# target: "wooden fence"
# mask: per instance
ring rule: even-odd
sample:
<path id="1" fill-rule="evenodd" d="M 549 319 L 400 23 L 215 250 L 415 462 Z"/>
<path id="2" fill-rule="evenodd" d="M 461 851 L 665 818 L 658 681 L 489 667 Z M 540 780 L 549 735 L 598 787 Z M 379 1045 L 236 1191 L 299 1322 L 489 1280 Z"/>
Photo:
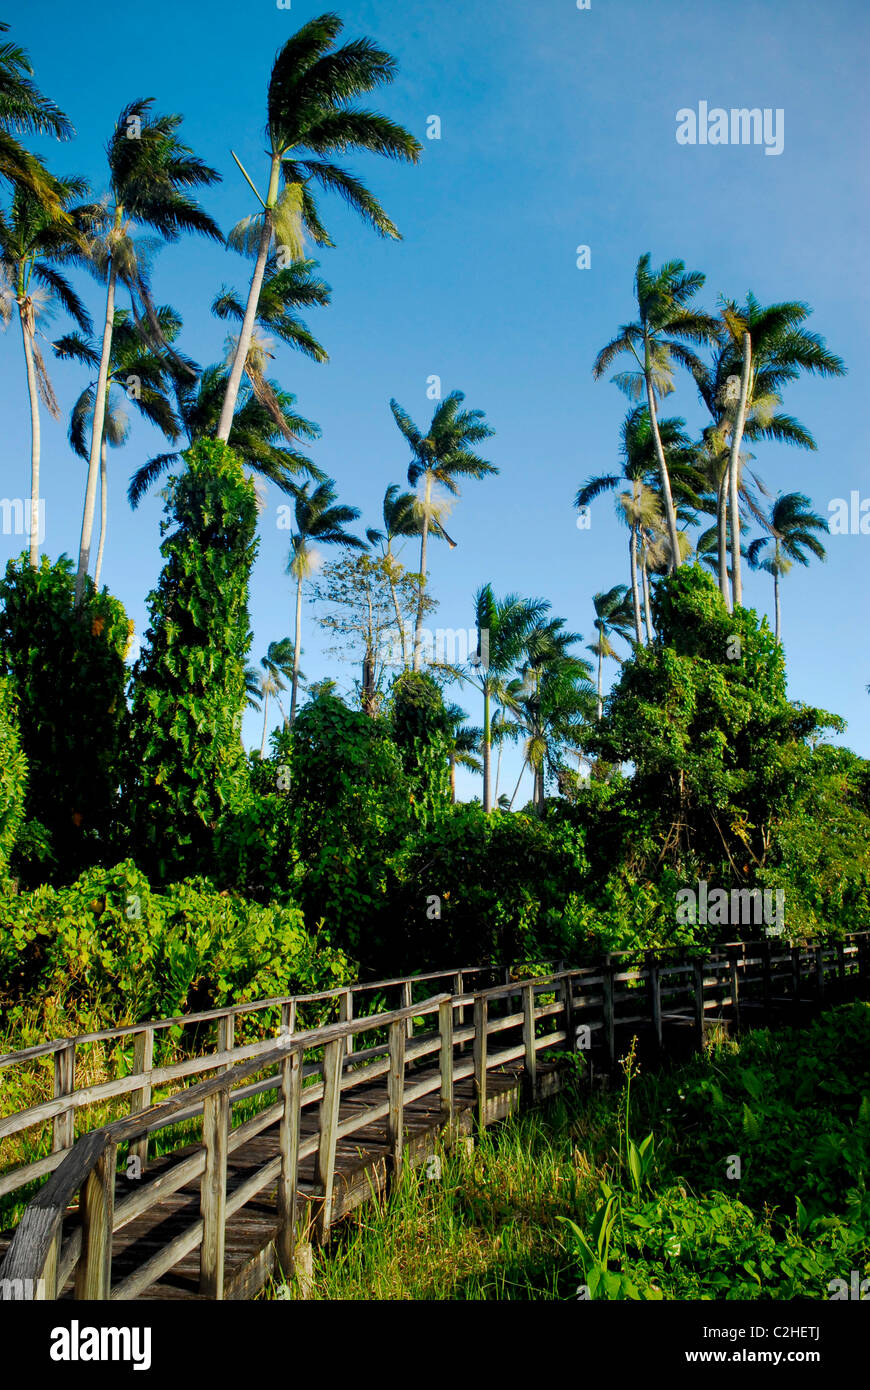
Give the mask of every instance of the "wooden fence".
<path id="1" fill-rule="evenodd" d="M 298 1231 L 301 1163 L 313 1159 L 313 1178 L 305 1197 L 316 1213 L 316 1236 L 325 1240 L 332 1222 L 337 1144 L 377 1123 L 384 1125 L 391 1170 L 397 1173 L 403 1162 L 406 1110 L 424 1097 L 434 1097 L 439 1129 L 448 1144 L 453 1136 L 458 1086 L 470 1085 L 477 1122 L 482 1125 L 504 1113 L 494 1102 L 500 1081 L 512 1069 L 529 1100 L 539 1095 L 542 1068 L 552 1070 L 552 1053 L 581 1050 L 603 1068 L 613 1069 L 625 1031 L 642 1029 L 663 1049 L 673 1026 L 700 1047 L 706 1026 L 726 1018 L 738 1027 L 751 1017 L 765 1022 L 777 1011 L 867 989 L 870 933 L 856 933 L 834 944 L 750 943 L 727 945 L 694 959 L 648 953 L 642 964 L 608 957 L 594 964 L 470 991 L 462 987 L 368 1017 L 352 1018 L 353 990 L 346 990 L 343 1020 L 303 1032 L 294 1031 L 288 1015 L 281 1036 L 233 1048 L 230 1009 L 203 1016 L 217 1021 L 222 1043 L 215 1052 L 168 1068 L 148 1069 L 145 1046 L 136 1049 L 143 1066 L 131 1077 L 76 1091 L 69 1061 L 64 1062 L 64 1090 L 54 1100 L 0 1120 L 0 1136 L 52 1119 L 65 1151 L 53 1156 L 49 1179 L 25 1209 L 0 1270 L 0 1297 L 26 1287 L 57 1298 L 71 1278 L 74 1298 L 136 1299 L 192 1251 L 199 1250 L 199 1290 L 204 1297 L 223 1298 L 227 1223 L 264 1194 L 274 1193 L 276 1218 L 274 1244 L 280 1268 L 291 1274 Z M 179 1234 L 112 1285 L 113 1236 L 194 1181 L 198 1183 L 198 1215 Z M 201 1142 L 161 1164 L 129 1194 L 116 1191 L 119 1148 L 147 1163 L 149 1135 L 176 1127 L 195 1116 L 202 1116 Z M 132 1114 L 71 1140 L 74 1113 L 100 1098 L 131 1094 Z M 266 1131 L 274 1138 L 274 1151 L 230 1191 L 227 1180 L 227 1157 Z M 157 1104 L 149 1104 L 154 1085 L 205 1073 L 209 1075 Z M 257 1095 L 264 1108 L 234 1126 L 233 1107 Z M 390 982 L 407 991 L 432 975 Z M 32 1164 L 7 1176 L 20 1182 L 34 1176 Z M 128 1030 L 140 1035 L 171 1021 L 159 1021 Z M 64 1055 L 64 1045 L 45 1044 L 56 1060 Z M 6 1066 L 26 1055 L 13 1054 L 0 1060 Z M 241 1009 L 274 1006 L 274 1000 Z"/>

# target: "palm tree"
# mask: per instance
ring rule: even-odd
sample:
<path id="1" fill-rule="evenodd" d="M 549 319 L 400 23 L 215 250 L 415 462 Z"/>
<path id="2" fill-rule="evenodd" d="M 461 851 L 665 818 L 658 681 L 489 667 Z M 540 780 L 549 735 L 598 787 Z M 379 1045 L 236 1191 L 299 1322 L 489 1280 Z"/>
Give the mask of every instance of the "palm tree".
<path id="1" fill-rule="evenodd" d="M 61 210 L 54 214 L 28 184 L 16 185 L 9 210 L 0 214 L 0 314 L 8 323 L 13 299 L 17 306 L 22 335 L 31 417 L 31 471 L 30 564 L 35 568 L 38 563 L 39 538 L 38 527 L 41 449 L 40 400 L 56 420 L 61 416 L 47 369 L 36 339 L 38 319 L 60 306 L 86 333 L 92 330 L 90 315 L 58 265 L 82 260 L 84 253 L 83 227 L 91 210 L 85 206 L 72 206 L 73 199 L 84 195 L 87 185 L 80 178 L 57 182 Z"/>
<path id="2" fill-rule="evenodd" d="M 280 411 L 282 423 L 278 424 L 273 411 L 249 384 L 237 399 L 237 408 L 229 443 L 252 474 L 261 479 L 272 482 L 285 494 L 294 495 L 299 473 L 306 472 L 316 481 L 323 481 L 324 475 L 307 455 L 283 442 L 286 438 L 316 440 L 320 435 L 319 426 L 295 413 L 296 397 L 282 389 L 275 380 L 267 380 L 272 402 Z M 226 369 L 218 364 L 205 369 L 197 381 L 179 374 L 174 377 L 175 408 L 188 441 L 214 436 L 225 393 L 227 376 Z M 149 460 L 132 475 L 128 491 L 131 507 L 136 508 L 150 486 L 181 460 L 181 454 L 176 451 L 157 455 Z"/>
<path id="3" fill-rule="evenodd" d="M 810 552 L 823 562 L 826 558 L 825 547 L 813 532 L 829 530 L 827 521 L 811 511 L 811 499 L 800 493 L 789 493 L 778 497 L 774 503 L 767 524 L 770 536 L 757 538 L 751 542 L 747 550 L 747 559 L 751 568 L 764 570 L 773 576 L 775 601 L 775 635 L 777 642 L 781 641 L 780 578 L 790 570 L 794 561 L 808 566 Z M 769 553 L 772 541 L 773 553 Z"/>
<path id="4" fill-rule="evenodd" d="M 460 410 L 465 394 L 455 390 L 437 406 L 425 437 L 401 406 L 393 399 L 390 404 L 396 423 L 413 452 L 407 479 L 412 488 L 422 484 L 423 494 L 420 504 L 422 511 L 420 572 L 418 605 L 415 626 L 414 669 L 419 671 L 422 657 L 421 632 L 426 583 L 427 542 L 429 534 L 442 535 L 453 545 L 438 519 L 438 504 L 433 501 L 433 485 L 439 484 L 455 497 L 460 493 L 458 480 L 465 477 L 480 478 L 500 470 L 474 453 L 471 446 L 493 435 L 494 431 L 485 421 L 483 410 Z"/>
<path id="5" fill-rule="evenodd" d="M 687 307 L 707 278 L 700 272 L 686 272 L 684 262 L 672 261 L 651 272 L 651 256 L 647 252 L 638 261 L 635 278 L 638 319 L 621 327 L 618 335 L 598 353 L 593 369 L 594 378 L 598 380 L 620 354 L 627 353 L 634 359 L 637 368 L 616 374 L 612 380 L 632 399 L 638 400 L 645 392 L 659 474 L 673 568 L 679 564 L 680 546 L 677 536 L 677 521 L 668 466 L 658 424 L 656 400 L 673 391 L 673 361 L 688 367 L 694 373 L 703 371 L 703 365 L 685 342 L 706 343 L 716 340 L 720 330 L 717 319 Z"/>
<path id="6" fill-rule="evenodd" d="M 53 177 L 39 160 L 16 139 L 13 132 L 40 135 L 50 135 L 62 141 L 70 139 L 75 133 L 70 120 L 55 103 L 41 93 L 33 80 L 33 71 L 27 52 L 19 46 L 10 42 L 3 42 L 0 46 L 0 176 L 13 186 L 28 189 L 51 217 L 64 221 L 64 184 Z M 0 21 L 0 33 L 7 33 L 10 25 Z"/>
<path id="7" fill-rule="evenodd" d="M 480 749 L 481 729 L 466 724 L 467 714 L 458 704 L 445 705 L 445 713 L 450 725 L 450 742 L 449 755 L 451 798 L 455 803 L 456 793 L 456 765 L 463 766 L 474 772 L 478 773 L 482 771 L 482 763 L 478 755 Z"/>
<path id="8" fill-rule="evenodd" d="M 544 808 L 546 768 L 559 773 L 564 752 L 579 749 L 588 730 L 594 704 L 590 665 L 586 660 L 573 654 L 570 649 L 580 639 L 579 634 L 564 632 L 564 620 L 554 619 L 536 625 L 526 645 L 526 656 L 521 668 L 522 678 L 509 683 L 506 693 L 509 707 L 517 714 L 520 734 L 525 733 L 524 760 L 508 809 L 513 805 L 526 765 L 533 771 L 533 803 L 539 814 Z"/>
<path id="9" fill-rule="evenodd" d="M 402 569 L 392 549 L 393 542 L 398 539 L 421 536 L 425 512 L 416 494 L 411 492 L 401 492 L 399 484 L 390 484 L 385 492 L 382 509 L 383 529 L 367 528 L 366 535 L 370 545 L 380 544 L 402 647 L 404 668 L 409 667 L 406 634 L 396 589 L 396 583 Z M 456 548 L 456 544 L 447 533 L 437 515 L 431 513 L 428 523 L 429 533 L 447 540 L 451 548 Z"/>
<path id="10" fill-rule="evenodd" d="M 294 260 L 301 259 L 303 230 L 319 245 L 333 245 L 321 221 L 310 185 L 335 192 L 382 236 L 399 239 L 400 234 L 376 199 L 356 176 L 325 158 L 334 151 L 363 150 L 416 163 L 423 148 L 409 132 L 383 115 L 351 106 L 352 99 L 394 79 L 396 60 L 364 37 L 335 48 L 344 24 L 336 13 L 326 13 L 302 26 L 282 47 L 273 64 L 268 87 L 266 129 L 269 163 L 266 198 L 261 197 L 249 175 L 235 159 L 263 210 L 236 227 L 231 242 L 256 257 L 234 362 L 230 372 L 217 437 L 228 440 L 271 246 L 288 248 Z"/>
<path id="11" fill-rule="evenodd" d="M 586 507 L 604 492 L 616 489 L 622 481 L 631 484 L 616 497 L 617 513 L 629 528 L 630 576 L 636 641 L 642 643 L 640 586 L 638 576 L 638 557 L 641 535 L 644 529 L 650 529 L 662 520 L 659 500 L 653 484 L 657 474 L 657 460 L 648 407 L 640 404 L 628 412 L 621 426 L 621 447 L 622 473 L 591 477 L 576 493 L 575 506 Z M 668 457 L 671 478 L 695 477 L 695 451 L 684 429 L 685 421 L 674 416 L 658 420 L 659 435 Z"/>
<path id="12" fill-rule="evenodd" d="M 107 511 L 107 446 L 119 447 L 126 443 L 129 433 L 129 419 L 122 402 L 128 399 L 143 417 L 156 426 L 172 443 L 179 438 L 180 425 L 169 397 L 174 379 L 172 366 L 145 344 L 130 311 L 118 310 L 115 314 L 106 382 L 103 433 L 100 449 L 100 535 L 94 577 L 95 588 L 99 585 L 106 535 Z M 70 442 L 76 455 L 86 461 L 90 458 L 89 428 L 95 413 L 96 379 L 82 391 L 72 409 L 69 431 Z M 62 359 L 79 361 L 99 372 L 100 356 L 97 344 L 71 333 L 54 343 L 54 352 Z M 162 338 L 172 344 L 181 331 L 181 317 L 168 305 L 155 310 Z"/>
<path id="13" fill-rule="evenodd" d="M 360 517 L 359 509 L 336 503 L 337 493 L 334 480 L 328 479 L 317 485 L 310 495 L 308 482 L 295 488 L 295 509 L 296 531 L 291 537 L 291 549 L 286 572 L 297 580 L 294 651 L 291 701 L 290 726 L 294 724 L 299 680 L 299 663 L 301 628 L 301 601 L 303 580 L 311 573 L 315 545 L 341 545 L 356 549 L 366 549 L 365 542 L 347 532 L 344 526 Z"/>
<path id="14" fill-rule="evenodd" d="M 612 657 L 619 661 L 619 656 L 609 639 L 613 634 L 617 634 L 629 641 L 633 616 L 628 597 L 628 588 L 624 585 L 616 585 L 610 591 L 596 593 L 593 597 L 595 615 L 594 626 L 598 635 L 596 641 L 587 647 L 597 656 L 597 720 L 601 721 L 603 710 L 602 676 L 604 657 Z"/>
<path id="15" fill-rule="evenodd" d="M 122 111 L 107 147 L 110 189 L 105 213 L 106 233 L 101 243 L 94 245 L 95 266 L 106 275 L 106 309 L 95 401 L 76 587 L 76 605 L 80 604 L 90 559 L 113 327 L 116 284 L 119 276 L 130 290 L 134 316 L 139 322 L 136 301 L 138 295 L 150 327 L 159 340 L 159 327 L 130 230 L 134 223 L 155 230 L 164 242 L 175 242 L 185 230 L 223 241 L 217 225 L 189 194 L 190 189 L 211 185 L 220 179 L 218 173 L 204 164 L 177 136 L 182 116 L 151 114 L 152 98 L 134 101 Z"/>
<path id="16" fill-rule="evenodd" d="M 287 688 L 284 677 L 292 678 L 295 654 L 293 641 L 288 637 L 270 643 L 265 656 L 261 658 L 260 664 L 263 674 L 258 678 L 259 690 L 263 703 L 263 727 L 260 754 L 262 758 L 265 746 L 267 727 L 268 698 L 273 695 L 281 708 L 280 693 Z"/>
<path id="17" fill-rule="evenodd" d="M 806 303 L 795 301 L 762 306 L 751 292 L 742 307 L 729 300 L 720 300 L 721 318 L 720 345 L 711 370 L 703 366 L 696 376 L 700 393 L 715 419 L 714 438 L 728 450 L 727 486 L 729 510 L 737 520 L 730 527 L 734 606 L 742 605 L 741 547 L 738 507 L 741 439 L 775 439 L 810 449 L 817 447 L 810 433 L 795 419 L 776 410 L 782 404 L 781 387 L 807 371 L 826 376 L 842 376 L 847 371 L 841 359 L 829 351 L 823 338 L 800 327 L 812 311 Z M 720 518 L 720 537 L 724 532 L 724 519 Z M 720 588 L 724 583 L 720 564 Z"/>
<path id="18" fill-rule="evenodd" d="M 488 582 L 475 595 L 475 619 L 478 632 L 477 675 L 467 677 L 483 693 L 484 715 L 481 743 L 483 758 L 483 802 L 485 811 L 492 811 L 491 764 L 492 729 L 491 724 L 491 706 L 493 698 L 501 695 L 504 681 L 525 654 L 529 640 L 551 605 L 542 599 L 521 599 L 517 594 L 510 594 L 500 601 L 495 596 L 491 586 Z"/>

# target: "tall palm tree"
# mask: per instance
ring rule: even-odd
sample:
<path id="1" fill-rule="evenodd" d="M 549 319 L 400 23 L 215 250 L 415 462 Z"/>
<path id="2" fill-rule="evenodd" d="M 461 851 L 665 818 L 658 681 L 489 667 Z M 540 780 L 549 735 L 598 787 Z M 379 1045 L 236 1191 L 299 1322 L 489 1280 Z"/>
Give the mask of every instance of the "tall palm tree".
<path id="1" fill-rule="evenodd" d="M 170 398 L 174 377 L 172 365 L 145 343 L 130 312 L 118 309 L 115 314 L 106 381 L 103 432 L 100 448 L 100 536 L 94 575 L 95 588 L 99 585 L 106 536 L 107 516 L 107 446 L 121 447 L 129 436 L 129 420 L 123 401 L 129 401 L 141 416 L 157 427 L 172 443 L 180 437 L 180 425 Z M 97 380 L 93 380 L 81 393 L 72 408 L 69 431 L 70 442 L 77 456 L 87 461 L 91 451 L 89 432 L 94 417 Z M 99 372 L 101 356 L 98 343 L 70 333 L 53 344 L 57 357 L 81 362 Z M 168 305 L 155 310 L 162 338 L 173 344 L 181 330 L 181 317 Z"/>
<path id="2" fill-rule="evenodd" d="M 153 98 L 132 101 L 123 111 L 108 143 L 109 191 L 105 214 L 105 231 L 101 243 L 94 246 L 95 266 L 106 275 L 106 308 L 95 401 L 76 586 L 76 605 L 80 604 L 90 559 L 115 307 L 116 282 L 120 278 L 129 288 L 134 307 L 138 295 L 151 328 L 159 340 L 159 330 L 146 280 L 142 275 L 131 230 L 134 225 L 153 229 L 164 242 L 175 242 L 184 230 L 222 241 L 220 230 L 211 218 L 190 195 L 189 190 L 214 184 L 219 178 L 218 172 L 208 167 L 177 136 L 182 116 L 152 114 Z"/>
<path id="3" fill-rule="evenodd" d="M 421 536 L 424 518 L 424 511 L 416 494 L 411 492 L 402 492 L 399 484 L 390 484 L 386 490 L 382 506 L 383 528 L 367 528 L 366 535 L 371 546 L 380 545 L 394 608 L 402 648 L 404 668 L 409 666 L 406 631 L 397 595 L 396 582 L 402 569 L 392 549 L 394 541 L 405 538 Z M 429 516 L 428 526 L 429 532 L 447 540 L 451 548 L 456 548 L 456 544 L 447 533 L 437 515 L 433 514 Z"/>
<path id="4" fill-rule="evenodd" d="M 337 14 L 327 12 L 304 25 L 282 46 L 273 65 L 268 85 L 266 129 L 269 163 L 266 197 L 261 197 L 248 173 L 237 163 L 263 210 L 236 227 L 232 243 L 254 256 L 254 266 L 237 348 L 216 437 L 228 440 L 270 250 L 274 246 L 288 248 L 294 260 L 301 258 L 304 232 L 318 245 L 333 245 L 319 217 L 311 185 L 336 193 L 382 236 L 400 239 L 400 233 L 370 191 L 357 177 L 327 158 L 334 151 L 361 150 L 416 163 L 423 148 L 408 131 L 381 114 L 350 105 L 353 99 L 395 79 L 396 60 L 365 37 L 334 47 L 344 25 Z"/>
<path id="5" fill-rule="evenodd" d="M 627 585 L 616 585 L 609 591 L 597 593 L 592 597 L 595 614 L 594 626 L 598 635 L 595 641 L 587 647 L 597 658 L 597 720 L 601 721 L 603 710 L 603 693 L 602 689 L 603 659 L 609 657 L 620 659 L 610 640 L 611 635 L 617 634 L 629 641 L 633 617 L 632 606 L 629 601 Z"/>
<path id="6" fill-rule="evenodd" d="M 500 694 L 504 681 L 526 653 L 529 640 L 549 609 L 549 603 L 540 599 L 521 599 L 517 594 L 510 594 L 499 601 L 488 582 L 475 594 L 475 620 L 478 632 L 478 647 L 476 675 L 466 677 L 483 693 L 484 715 L 481 743 L 483 758 L 483 802 L 485 811 L 492 811 L 491 762 L 492 733 L 491 712 L 493 698 Z"/>
<path id="7" fill-rule="evenodd" d="M 659 499 L 653 485 L 657 474 L 657 460 L 648 407 L 642 404 L 630 409 L 622 423 L 620 453 L 623 472 L 591 477 L 576 493 L 575 507 L 587 507 L 603 492 L 615 490 L 622 481 L 631 485 L 616 496 L 617 513 L 629 528 L 630 579 L 633 605 L 636 641 L 642 643 L 640 586 L 638 576 L 638 557 L 641 533 L 662 521 Z M 658 420 L 659 435 L 668 457 L 671 478 L 688 476 L 695 481 L 695 451 L 684 429 L 685 421 L 674 416 Z"/>
<path id="8" fill-rule="evenodd" d="M 426 434 L 419 430 L 405 410 L 393 399 L 390 404 L 396 423 L 413 452 L 407 480 L 412 487 L 423 487 L 420 503 L 422 510 L 420 573 L 418 605 L 415 625 L 414 670 L 420 669 L 422 655 L 421 632 L 426 583 L 427 544 L 429 534 L 442 535 L 453 545 L 440 523 L 433 525 L 433 520 L 438 521 L 437 504 L 433 502 L 433 487 L 438 483 L 454 496 L 459 496 L 459 480 L 466 477 L 479 478 L 499 472 L 498 468 L 481 458 L 471 447 L 494 434 L 494 430 L 486 423 L 483 410 L 461 410 L 464 393 L 455 390 L 437 406 Z"/>
<path id="9" fill-rule="evenodd" d="M 86 308 L 59 266 L 82 260 L 85 253 L 84 229 L 92 210 L 85 205 L 73 205 L 73 200 L 84 195 L 87 186 L 82 179 L 57 180 L 61 211 L 53 213 L 29 185 L 17 184 L 8 211 L 0 212 L 0 314 L 7 323 L 13 300 L 17 307 L 22 336 L 31 418 L 31 472 L 30 563 L 35 568 L 38 563 L 39 536 L 38 529 L 41 449 L 40 400 L 55 420 L 61 416 L 42 354 L 36 340 L 38 321 L 43 316 L 48 317 L 59 306 L 88 334 L 93 326 Z"/>
<path id="10" fill-rule="evenodd" d="M 15 138 L 16 134 L 50 135 L 65 142 L 75 134 L 71 121 L 58 106 L 41 92 L 33 80 L 33 69 L 26 51 L 12 42 L 2 42 L 0 46 L 0 176 L 14 187 L 28 188 L 50 216 L 63 221 L 65 217 L 63 183 L 55 179 L 38 159 Z M 7 33 L 10 25 L 0 21 L 0 33 Z"/>
<path id="11" fill-rule="evenodd" d="M 315 545 L 342 545 L 354 549 L 366 549 L 365 542 L 347 532 L 344 527 L 360 517 L 360 509 L 336 503 L 337 493 L 334 481 L 329 478 L 316 486 L 309 495 L 309 482 L 295 488 L 295 510 L 296 530 L 291 536 L 291 549 L 286 572 L 294 577 L 297 583 L 295 629 L 290 721 L 291 727 L 295 721 L 299 672 L 302 584 L 311 572 Z"/>
<path id="12" fill-rule="evenodd" d="M 263 727 L 260 754 L 262 758 L 265 747 L 267 728 L 267 716 L 269 696 L 274 696 L 280 707 L 280 693 L 287 688 L 285 678 L 292 678 L 294 666 L 294 645 L 289 636 L 269 643 L 266 655 L 260 659 L 262 674 L 259 678 L 259 690 L 263 704 Z"/>
<path id="13" fill-rule="evenodd" d="M 764 570 L 773 576 L 775 603 L 775 638 L 781 642 L 780 578 L 790 570 L 794 561 L 805 566 L 809 564 L 809 552 L 822 561 L 826 560 L 826 550 L 814 532 L 828 532 L 828 522 L 811 511 L 811 499 L 800 493 L 789 493 L 778 497 L 772 506 L 767 525 L 770 536 L 757 538 L 751 542 L 747 550 L 747 559 L 751 568 Z"/>
<path id="14" fill-rule="evenodd" d="M 251 474 L 265 481 L 274 483 L 285 494 L 294 495 L 299 473 L 306 473 L 318 482 L 325 476 L 306 454 L 284 443 L 287 438 L 316 440 L 320 435 L 320 427 L 295 412 L 296 397 L 282 389 L 276 381 L 268 379 L 272 401 L 280 411 L 283 423 L 279 426 L 272 411 L 248 384 L 239 396 L 229 442 Z M 179 374 L 174 377 L 175 408 L 188 441 L 214 436 L 225 393 L 227 374 L 225 367 L 213 364 L 205 369 L 197 381 Z M 150 486 L 181 460 L 181 454 L 177 451 L 160 454 L 150 459 L 132 475 L 127 498 L 133 508 L 137 507 Z"/>
<path id="15" fill-rule="evenodd" d="M 843 376 L 846 369 L 841 359 L 829 351 L 823 338 L 800 327 L 812 312 L 806 303 L 795 301 L 762 306 L 750 292 L 742 306 L 730 300 L 720 299 L 720 343 L 711 369 L 703 365 L 696 375 L 699 391 L 714 419 L 714 436 L 728 454 L 727 480 L 728 508 L 738 521 L 730 527 L 734 606 L 742 605 L 741 551 L 738 500 L 740 481 L 740 446 L 743 438 L 777 440 L 813 450 L 817 447 L 810 432 L 798 421 L 776 409 L 782 404 L 781 388 L 805 371 L 825 376 Z M 720 516 L 720 536 L 724 531 L 724 516 Z M 720 564 L 720 588 L 724 583 Z"/>
<path id="16" fill-rule="evenodd" d="M 635 362 L 636 368 L 615 374 L 613 380 L 632 400 L 646 396 L 671 550 L 671 563 L 674 568 L 679 564 L 680 546 L 677 536 L 677 520 L 668 465 L 659 429 L 656 401 L 673 391 L 673 366 L 676 361 L 694 372 L 703 371 L 703 364 L 686 343 L 704 344 L 715 341 L 720 330 L 717 319 L 688 306 L 707 278 L 701 272 L 686 272 L 684 261 L 670 261 L 653 272 L 650 254 L 646 252 L 638 261 L 635 277 L 635 293 L 639 319 L 621 327 L 618 335 L 598 353 L 593 369 L 594 378 L 598 380 L 620 354 L 627 353 Z"/>

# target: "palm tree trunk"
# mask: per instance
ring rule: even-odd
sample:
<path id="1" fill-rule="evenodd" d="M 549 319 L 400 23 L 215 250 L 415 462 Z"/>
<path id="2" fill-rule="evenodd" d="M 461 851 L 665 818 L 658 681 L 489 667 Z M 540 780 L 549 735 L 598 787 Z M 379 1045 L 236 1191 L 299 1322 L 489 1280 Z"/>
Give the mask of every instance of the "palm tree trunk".
<path id="1" fill-rule="evenodd" d="M 267 719 L 268 699 L 269 695 L 268 686 L 264 690 L 264 718 L 262 735 L 260 753 L 261 758 L 263 757 L 265 746 L 267 727 Z"/>
<path id="2" fill-rule="evenodd" d="M 677 520 L 670 483 L 669 475 L 658 424 L 654 393 L 652 383 L 648 340 L 645 330 L 644 337 L 644 345 L 645 361 L 644 372 L 650 421 L 661 480 L 666 519 L 671 548 L 670 572 L 673 573 L 680 564 L 680 554 L 677 527 Z"/>
<path id="3" fill-rule="evenodd" d="M 396 618 L 399 636 L 401 643 L 403 662 L 403 669 L 408 667 L 406 637 L 395 586 L 392 576 L 391 569 L 387 569 L 387 575 Z M 389 548 L 384 558 L 391 563 L 393 558 Z"/>
<path id="4" fill-rule="evenodd" d="M 423 522 L 421 537 L 420 579 L 417 610 L 415 622 L 415 640 L 413 662 L 413 669 L 419 672 L 421 664 L 421 639 L 422 621 L 426 579 L 426 564 L 429 521 L 429 506 L 431 494 L 431 475 L 427 470 Z"/>
<path id="5" fill-rule="evenodd" d="M 781 643 L 781 622 L 780 599 L 779 572 L 775 569 L 774 576 L 775 602 L 775 638 L 778 643 Z"/>
<path id="6" fill-rule="evenodd" d="M 38 391 L 33 356 L 32 331 L 32 308 L 28 302 L 27 310 L 19 303 L 19 311 L 26 364 L 28 388 L 30 404 L 32 441 L 31 450 L 30 536 L 30 564 L 35 569 L 38 565 L 38 554 L 40 462 L 41 442 Z"/>
<path id="7" fill-rule="evenodd" d="M 528 760 L 524 759 L 518 780 L 509 803 L 509 811 L 511 810 L 518 791 Z"/>
<path id="8" fill-rule="evenodd" d="M 100 536 L 96 561 L 94 579 L 95 591 L 99 586 L 106 534 L 107 516 L 107 441 L 104 436 L 101 447 L 100 464 Z"/>
<path id="9" fill-rule="evenodd" d="M 451 749 L 449 757 L 450 787 L 451 799 L 451 803 L 455 803 L 456 799 L 456 762 L 455 751 Z"/>
<path id="10" fill-rule="evenodd" d="M 597 698 L 597 720 L 600 722 L 603 710 L 602 689 L 603 642 L 603 633 L 599 629 L 598 652 Z"/>
<path id="11" fill-rule="evenodd" d="M 730 611 L 731 599 L 728 571 L 727 540 L 728 514 L 728 476 L 727 471 L 720 480 L 717 491 L 717 538 L 719 585 L 721 594 Z"/>
<path id="12" fill-rule="evenodd" d="M 494 804 L 498 803 L 500 777 L 500 771 L 503 747 L 503 737 L 499 743 L 494 794 Z"/>
<path id="13" fill-rule="evenodd" d="M 297 579 L 294 656 L 291 695 L 290 724 L 291 728 L 295 720 L 299 671 L 301 619 L 302 577 L 301 570 Z"/>
<path id="14" fill-rule="evenodd" d="M 271 208 L 274 204 L 277 196 L 281 165 L 278 156 L 272 155 L 269 185 L 254 270 L 252 276 L 246 308 L 223 403 L 216 438 L 226 444 L 229 438 L 239 391 L 253 335 L 261 290 L 272 236 Z"/>
<path id="15" fill-rule="evenodd" d="M 116 275 L 115 260 L 111 258 L 107 286 L 106 311 L 100 364 L 96 388 L 86 491 L 80 543 L 80 550 L 75 591 L 75 606 L 81 607 L 89 564 L 96 505 L 96 495 L 99 472 L 101 447 L 104 428 L 108 377 L 113 328 Z"/>
<path id="16" fill-rule="evenodd" d="M 652 643 L 653 626 L 651 614 L 648 573 L 645 552 L 642 558 L 641 572 L 644 604 L 644 617 L 648 645 Z"/>
<path id="17" fill-rule="evenodd" d="M 643 639 L 642 635 L 640 597 L 638 581 L 637 554 L 637 532 L 636 523 L 632 522 L 630 528 L 630 555 L 631 583 L 633 603 L 636 639 L 639 647 L 642 643 Z"/>
<path id="18" fill-rule="evenodd" d="M 488 681 L 484 678 L 484 718 L 482 740 L 483 762 L 483 792 L 484 810 L 489 813 L 492 808 L 491 783 L 491 732 L 490 709 L 490 693 Z"/>
<path id="19" fill-rule="evenodd" d="M 732 436 L 729 466 L 729 478 L 732 566 L 733 608 L 742 606 L 742 588 L 740 539 L 740 522 L 738 506 L 739 471 L 739 459 L 744 429 L 749 387 L 752 355 L 750 334 L 745 332 L 743 342 L 743 361 L 740 394 Z"/>

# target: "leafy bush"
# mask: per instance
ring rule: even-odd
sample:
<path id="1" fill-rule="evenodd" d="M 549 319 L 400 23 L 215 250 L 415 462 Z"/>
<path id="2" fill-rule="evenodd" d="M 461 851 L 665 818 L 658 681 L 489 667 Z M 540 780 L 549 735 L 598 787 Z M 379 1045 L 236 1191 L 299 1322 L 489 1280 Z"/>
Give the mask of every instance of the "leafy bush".
<path id="1" fill-rule="evenodd" d="M 451 726 L 439 686 L 431 676 L 420 672 L 404 671 L 394 682 L 391 691 L 390 718 L 393 739 L 399 751 L 410 792 L 414 819 L 423 824 L 431 823 L 434 816 L 452 802 L 449 761 Z"/>
<path id="2" fill-rule="evenodd" d="M 2 678 L 0 682 L 0 882 L 5 876 L 8 868 L 10 856 L 15 846 L 23 819 L 27 777 L 27 763 L 21 748 L 14 697 L 9 681 Z"/>
<path id="3" fill-rule="evenodd" d="M 65 889 L 46 888 L 2 898 L 3 927 L 0 931 L 0 995 L 12 1000 L 61 993 L 73 1007 L 103 1021 L 104 1026 L 149 1017 L 166 1016 L 291 992 L 313 992 L 353 979 L 350 964 L 341 953 L 318 942 L 305 932 L 301 909 L 291 904 L 264 906 L 215 890 L 203 879 L 186 880 L 157 893 L 129 859 L 109 869 L 93 869 Z"/>
<path id="4" fill-rule="evenodd" d="M 40 824 L 51 845 L 58 878 L 66 881 L 115 850 L 122 753 L 126 745 L 125 657 L 133 631 L 121 603 L 104 589 L 99 595 L 88 580 L 79 613 L 73 607 L 75 580 L 72 562 L 64 555 L 52 566 L 45 555 L 35 570 L 26 556 L 8 563 L 0 591 L 0 674 L 11 677 L 17 696 L 21 744 L 29 769 L 25 817 Z"/>

